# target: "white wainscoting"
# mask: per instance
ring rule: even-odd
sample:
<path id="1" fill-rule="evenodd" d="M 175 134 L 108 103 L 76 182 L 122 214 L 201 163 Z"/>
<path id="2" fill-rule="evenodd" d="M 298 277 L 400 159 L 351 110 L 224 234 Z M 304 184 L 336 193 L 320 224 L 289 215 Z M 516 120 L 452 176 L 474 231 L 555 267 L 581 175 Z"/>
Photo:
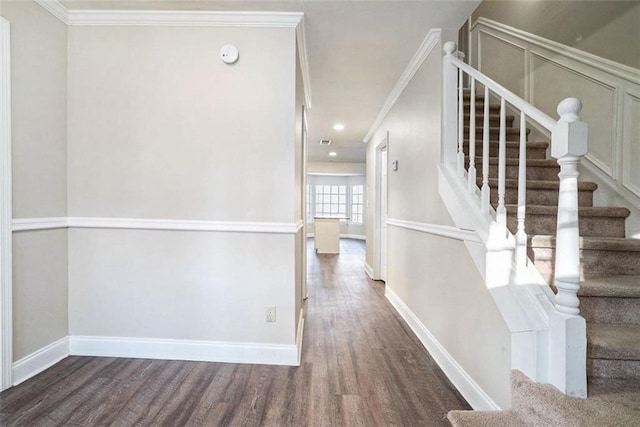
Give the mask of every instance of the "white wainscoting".
<path id="1" fill-rule="evenodd" d="M 389 287 L 385 287 L 385 296 L 399 313 L 419 339 L 439 366 L 458 390 L 475 410 L 499 410 L 501 409 L 467 373 L 455 360 L 428 329 L 402 300 Z"/>
<path id="2" fill-rule="evenodd" d="M 69 355 L 69 337 L 65 337 L 13 363 L 12 374 L 12 382 L 14 386 L 19 384 L 34 376 L 52 366 Z"/>
<path id="3" fill-rule="evenodd" d="M 640 70 L 599 57 L 585 52 L 485 18 L 479 18 L 472 26 L 472 56 L 478 69 L 509 88 L 552 117 L 557 117 L 556 109 L 559 102 L 566 97 L 573 96 L 580 98 L 583 103 L 581 119 L 589 124 L 589 152 L 585 157 L 584 166 L 608 187 L 635 207 L 640 209 L 640 177 L 635 160 L 639 158 L 638 139 L 638 119 L 640 112 Z"/>

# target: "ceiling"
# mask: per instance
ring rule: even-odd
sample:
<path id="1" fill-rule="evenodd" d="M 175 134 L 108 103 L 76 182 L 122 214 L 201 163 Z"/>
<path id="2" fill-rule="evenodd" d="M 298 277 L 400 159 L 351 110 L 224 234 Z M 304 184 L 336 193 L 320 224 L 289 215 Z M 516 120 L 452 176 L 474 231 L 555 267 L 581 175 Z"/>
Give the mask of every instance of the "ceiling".
<path id="1" fill-rule="evenodd" d="M 266 0 L 258 1 L 233 0 L 229 1 L 207 0 L 61 0 L 67 9 L 194 10 L 304 12 L 312 107 L 308 111 L 308 152 L 310 162 L 364 162 L 366 146 L 363 142 L 393 88 L 431 28 L 453 29 L 457 30 L 478 5 L 481 0 L 402 1 L 333 0 L 277 1 Z M 334 142 L 329 146 L 319 146 L 319 139 L 330 139 Z M 344 129 L 338 132 L 332 128 L 335 123 L 343 123 Z M 334 157 L 329 157 L 330 150 L 338 154 Z"/>

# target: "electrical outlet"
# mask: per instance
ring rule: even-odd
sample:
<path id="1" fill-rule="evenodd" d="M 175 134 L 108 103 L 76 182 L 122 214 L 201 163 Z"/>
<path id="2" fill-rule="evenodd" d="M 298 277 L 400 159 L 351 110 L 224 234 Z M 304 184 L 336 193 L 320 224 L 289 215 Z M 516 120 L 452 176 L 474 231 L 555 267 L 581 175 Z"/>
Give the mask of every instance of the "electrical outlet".
<path id="1" fill-rule="evenodd" d="M 265 321 L 268 322 L 276 322 L 276 307 L 274 306 L 265 306 Z"/>

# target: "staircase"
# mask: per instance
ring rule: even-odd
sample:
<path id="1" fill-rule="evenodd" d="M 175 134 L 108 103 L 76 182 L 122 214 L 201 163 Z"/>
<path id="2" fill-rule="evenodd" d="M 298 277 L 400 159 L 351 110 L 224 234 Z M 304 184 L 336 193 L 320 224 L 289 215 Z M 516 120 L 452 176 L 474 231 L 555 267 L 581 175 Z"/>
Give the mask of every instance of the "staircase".
<path id="1" fill-rule="evenodd" d="M 625 238 L 625 221 L 631 212 L 626 208 L 593 206 L 593 195 L 598 185 L 591 182 L 579 182 L 578 189 L 581 270 L 580 313 L 587 322 L 587 371 L 590 394 L 592 385 L 599 394 L 640 391 L 640 275 L 640 240 Z M 559 167 L 556 160 L 547 157 L 548 141 L 527 141 L 526 232 L 528 236 L 528 256 L 549 284 L 553 284 L 559 179 Z M 515 236 L 516 230 L 517 192 L 520 130 L 514 127 L 514 116 L 506 116 L 506 186 L 507 227 Z M 500 105 L 490 105 L 490 131 L 489 186 L 491 190 L 491 206 L 497 207 L 498 123 Z M 476 153 L 482 153 L 483 116 L 484 102 L 476 100 Z M 523 418 L 509 413 L 495 413 L 486 420 L 506 425 L 519 425 Z M 464 132 L 465 136 L 464 152 L 469 154 L 469 105 L 470 93 L 465 92 Z M 453 415 L 453 426 L 491 425 L 463 414 Z M 548 425 L 593 425 L 573 423 L 570 418 Z M 514 408 L 523 400 L 514 394 Z M 475 157 L 475 165 L 482 165 L 482 157 Z M 469 167 L 469 158 L 465 157 L 465 168 Z M 482 186 L 482 178 L 477 178 L 477 186 Z M 634 397 L 640 399 L 640 392 Z"/>

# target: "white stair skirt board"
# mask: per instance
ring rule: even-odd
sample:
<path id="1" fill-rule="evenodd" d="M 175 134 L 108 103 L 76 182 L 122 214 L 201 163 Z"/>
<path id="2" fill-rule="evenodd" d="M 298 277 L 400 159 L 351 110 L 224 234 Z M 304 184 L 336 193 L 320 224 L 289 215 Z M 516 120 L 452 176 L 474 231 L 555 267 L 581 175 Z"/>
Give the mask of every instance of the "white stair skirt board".
<path id="1" fill-rule="evenodd" d="M 13 385 L 17 385 L 36 375 L 52 366 L 69 355 L 69 338 L 65 337 L 40 349 L 33 353 L 13 363 L 12 371 Z"/>
<path id="2" fill-rule="evenodd" d="M 284 344 L 279 345 L 275 344 L 222 342 L 184 340 L 116 337 L 86 336 L 69 336 L 69 354 L 76 356 L 119 357 L 214 362 L 299 366 L 299 346 L 295 344 L 288 345 Z"/>
<path id="3" fill-rule="evenodd" d="M 473 408 L 475 410 L 499 410 L 501 409 L 466 372 L 452 357 L 426 327 L 401 299 L 389 287 L 385 287 L 385 296 L 394 307 L 416 335 L 433 358 L 449 379 Z"/>

